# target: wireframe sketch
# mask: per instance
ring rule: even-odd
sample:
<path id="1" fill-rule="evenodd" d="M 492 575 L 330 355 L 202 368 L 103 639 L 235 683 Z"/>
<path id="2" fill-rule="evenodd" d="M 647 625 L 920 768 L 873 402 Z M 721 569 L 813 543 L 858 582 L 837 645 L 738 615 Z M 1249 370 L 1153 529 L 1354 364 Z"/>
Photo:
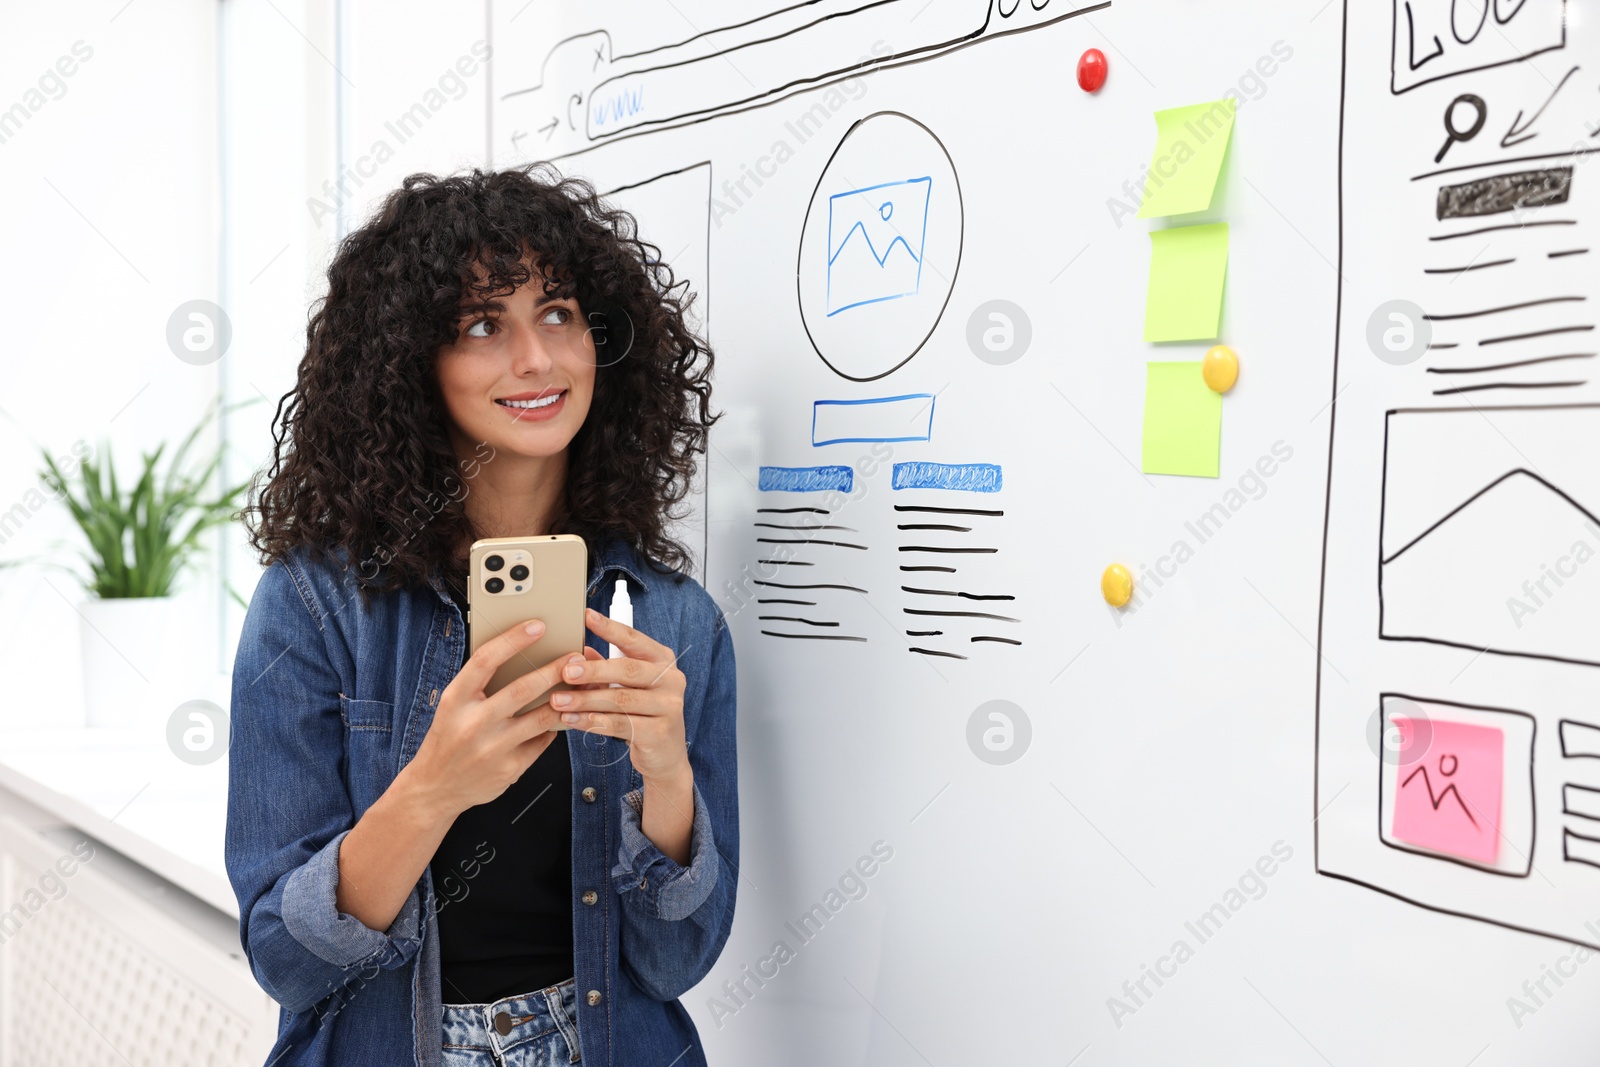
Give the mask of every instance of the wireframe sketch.
<path id="1" fill-rule="evenodd" d="M 1600 49 L 1600 24 L 1571 20 L 1562 0 L 1347 0 L 1340 142 L 1338 308 L 1335 373 L 1329 392 L 1330 461 L 1318 635 L 1316 779 L 1312 797 L 1318 872 L 1420 907 L 1514 930 L 1600 947 L 1593 904 L 1600 892 L 1600 508 L 1600 397 L 1595 240 L 1600 188 L 1583 164 L 1597 148 L 1592 84 L 1577 58 Z"/>

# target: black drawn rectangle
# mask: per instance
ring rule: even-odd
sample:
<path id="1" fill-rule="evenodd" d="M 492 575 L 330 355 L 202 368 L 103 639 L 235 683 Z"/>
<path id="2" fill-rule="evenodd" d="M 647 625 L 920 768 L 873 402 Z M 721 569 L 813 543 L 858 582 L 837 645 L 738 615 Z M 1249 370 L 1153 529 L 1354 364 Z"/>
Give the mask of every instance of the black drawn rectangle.
<path id="1" fill-rule="evenodd" d="M 1563 784 L 1563 813 L 1589 819 L 1600 821 L 1600 789 L 1572 784 Z"/>
<path id="2" fill-rule="evenodd" d="M 1564 719 L 1559 722 L 1562 755 L 1567 758 L 1600 758 L 1600 728 L 1589 724 Z"/>
<path id="3" fill-rule="evenodd" d="M 1392 0 L 1390 92 L 1399 95 L 1424 84 L 1515 63 L 1566 47 L 1566 0 L 1521 0 L 1515 4 L 1489 0 L 1474 5 L 1454 0 Z"/>
<path id="4" fill-rule="evenodd" d="M 1563 839 L 1563 858 L 1568 862 L 1583 863 L 1600 868 L 1600 839 L 1575 833 L 1570 830 L 1564 830 Z"/>
<path id="5" fill-rule="evenodd" d="M 1436 206 L 1437 219 L 1476 217 L 1503 213 L 1519 209 L 1566 203 L 1569 197 L 1573 168 L 1569 166 L 1501 174 L 1454 185 L 1441 186 L 1437 193 Z"/>

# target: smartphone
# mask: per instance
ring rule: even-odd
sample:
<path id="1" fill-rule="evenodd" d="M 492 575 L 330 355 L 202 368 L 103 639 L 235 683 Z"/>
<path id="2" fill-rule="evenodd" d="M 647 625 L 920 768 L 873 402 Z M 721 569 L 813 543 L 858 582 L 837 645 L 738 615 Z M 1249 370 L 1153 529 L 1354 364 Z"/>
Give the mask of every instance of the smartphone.
<path id="1" fill-rule="evenodd" d="M 539 639 L 502 665 L 484 690 L 490 696 L 519 677 L 559 657 L 582 652 L 586 634 L 584 611 L 586 604 L 587 546 L 581 537 L 571 534 L 480 539 L 471 546 L 468 588 L 468 624 L 470 649 L 473 653 L 500 634 L 538 618 L 547 628 Z M 560 681 L 514 712 L 517 716 L 545 702 L 551 689 L 571 687 Z"/>

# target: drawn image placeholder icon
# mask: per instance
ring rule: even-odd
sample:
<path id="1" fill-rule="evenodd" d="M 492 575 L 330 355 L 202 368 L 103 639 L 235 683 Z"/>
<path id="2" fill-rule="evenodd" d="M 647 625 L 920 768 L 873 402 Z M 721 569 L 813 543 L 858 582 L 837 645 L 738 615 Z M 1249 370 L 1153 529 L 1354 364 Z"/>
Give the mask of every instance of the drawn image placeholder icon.
<path id="1" fill-rule="evenodd" d="M 827 315 L 831 316 L 872 303 L 917 295 L 919 288 L 932 179 L 921 177 L 837 193 L 829 198 L 829 251 L 827 269 Z"/>
<path id="2" fill-rule="evenodd" d="M 1450 721 L 1419 721 L 1398 715 L 1392 720 L 1399 732 L 1402 752 L 1408 749 L 1420 726 L 1431 733 L 1421 757 L 1399 768 L 1393 823 L 1393 834 L 1403 841 L 1485 864 L 1494 864 L 1498 858 L 1504 769 L 1504 734 L 1497 728 Z"/>
<path id="3" fill-rule="evenodd" d="M 802 224 L 796 267 L 798 305 L 809 342 L 826 365 L 845 379 L 865 382 L 886 376 L 910 360 L 928 340 L 946 308 L 960 263 L 964 226 L 961 190 L 953 162 L 939 139 L 924 124 L 899 112 L 879 112 L 861 119 L 846 132 L 819 176 Z"/>

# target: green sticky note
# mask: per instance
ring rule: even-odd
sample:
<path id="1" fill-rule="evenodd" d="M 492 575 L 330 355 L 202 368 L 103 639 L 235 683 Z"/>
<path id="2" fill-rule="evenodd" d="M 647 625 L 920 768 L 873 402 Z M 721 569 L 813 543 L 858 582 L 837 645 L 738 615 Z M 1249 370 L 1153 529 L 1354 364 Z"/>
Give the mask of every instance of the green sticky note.
<path id="1" fill-rule="evenodd" d="M 1231 97 L 1217 101 L 1155 112 L 1158 137 L 1137 218 L 1159 217 L 1205 210 L 1210 205 L 1218 176 L 1230 140 L 1235 112 L 1235 102 Z"/>
<path id="2" fill-rule="evenodd" d="M 1143 340 L 1152 342 L 1214 339 L 1218 334 L 1228 252 L 1228 226 L 1225 222 L 1156 230 L 1150 233 L 1152 245 Z"/>
<path id="3" fill-rule="evenodd" d="M 1142 446 L 1142 470 L 1147 473 L 1209 477 L 1218 477 L 1222 408 L 1222 396 L 1209 388 L 1203 380 L 1200 362 L 1148 362 Z"/>

